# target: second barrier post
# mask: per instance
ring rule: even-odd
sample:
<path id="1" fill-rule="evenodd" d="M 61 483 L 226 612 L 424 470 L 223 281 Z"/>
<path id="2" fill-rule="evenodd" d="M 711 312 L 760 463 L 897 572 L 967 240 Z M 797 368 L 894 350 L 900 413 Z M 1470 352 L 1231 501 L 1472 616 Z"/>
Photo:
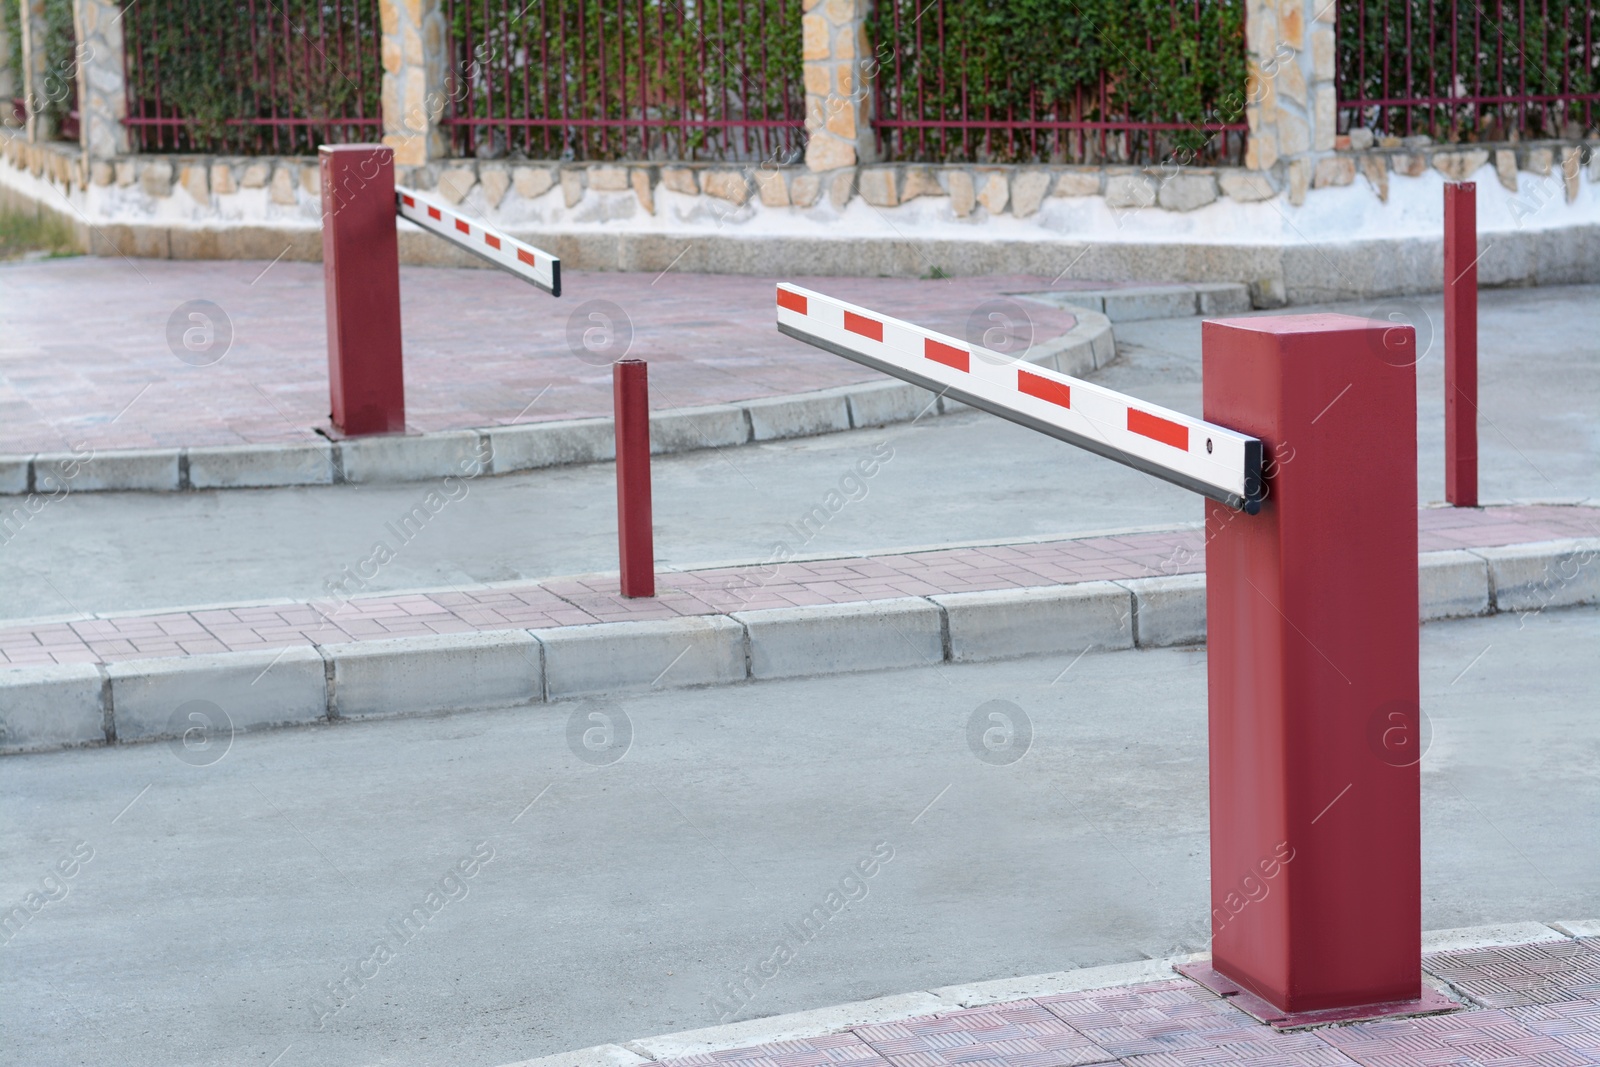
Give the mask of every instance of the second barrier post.
<path id="1" fill-rule="evenodd" d="M 397 228 L 396 224 L 393 149 L 382 145 L 358 145 L 322 145 L 319 150 L 322 188 L 322 246 L 324 263 L 331 420 L 337 431 L 349 436 L 405 432 Z"/>
<path id="2" fill-rule="evenodd" d="M 647 364 L 644 360 L 624 359 L 613 362 L 614 411 L 621 594 L 626 597 L 653 597 L 655 593 L 653 549 Z"/>

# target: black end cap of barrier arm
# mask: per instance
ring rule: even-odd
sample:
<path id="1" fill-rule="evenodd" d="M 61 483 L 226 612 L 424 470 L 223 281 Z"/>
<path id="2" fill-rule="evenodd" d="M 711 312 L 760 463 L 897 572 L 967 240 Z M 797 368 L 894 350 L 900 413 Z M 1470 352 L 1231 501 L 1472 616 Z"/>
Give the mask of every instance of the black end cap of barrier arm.
<path id="1" fill-rule="evenodd" d="M 552 283 L 550 292 L 553 297 L 559 297 L 562 295 L 561 288 L 561 263 L 559 259 L 553 257 L 552 262 Z"/>
<path id="2" fill-rule="evenodd" d="M 1253 515 L 1260 513 L 1267 490 L 1264 480 L 1263 469 L 1263 444 L 1258 438 L 1245 441 L 1244 497 L 1233 505 L 1248 514 Z"/>

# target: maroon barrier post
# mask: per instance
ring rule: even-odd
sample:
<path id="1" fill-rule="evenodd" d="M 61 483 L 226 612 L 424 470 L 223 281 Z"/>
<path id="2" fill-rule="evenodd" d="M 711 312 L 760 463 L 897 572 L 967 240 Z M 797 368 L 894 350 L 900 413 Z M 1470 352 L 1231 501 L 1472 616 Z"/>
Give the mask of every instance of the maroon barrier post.
<path id="1" fill-rule="evenodd" d="M 1375 1014 L 1374 1006 L 1425 998 L 1421 977 L 1420 747 L 1415 370 L 1407 359 L 1394 366 L 1393 328 L 1340 314 L 1206 321 L 1202 329 L 1204 417 L 1262 440 L 1267 490 L 1260 514 L 1248 517 L 1213 501 L 1206 502 L 1213 973 L 1279 1016 L 1332 1012 L 1328 1019 Z M 1414 356 L 1415 334 L 1407 329 L 1402 344 Z"/>
<path id="2" fill-rule="evenodd" d="M 653 597 L 655 593 L 653 550 L 647 362 L 641 360 L 625 359 L 613 363 L 614 406 L 621 592 L 624 597 Z"/>
<path id="3" fill-rule="evenodd" d="M 319 148 L 322 188 L 322 240 L 325 278 L 331 419 L 336 430 L 348 436 L 404 432 L 405 420 L 395 192 L 392 148 L 369 145 L 324 145 Z"/>
<path id="4" fill-rule="evenodd" d="M 1444 302 L 1445 402 L 1445 481 L 1447 502 L 1458 507 L 1476 507 L 1478 502 L 1477 409 L 1477 262 L 1474 182 L 1450 182 L 1444 186 Z"/>

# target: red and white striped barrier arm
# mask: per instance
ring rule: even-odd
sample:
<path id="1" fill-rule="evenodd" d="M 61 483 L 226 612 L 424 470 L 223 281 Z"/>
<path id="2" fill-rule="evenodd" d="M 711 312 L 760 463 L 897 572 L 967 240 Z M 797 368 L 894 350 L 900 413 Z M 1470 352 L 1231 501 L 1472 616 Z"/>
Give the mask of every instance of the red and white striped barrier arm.
<path id="1" fill-rule="evenodd" d="M 462 217 L 443 204 L 411 189 L 396 186 L 396 203 L 398 215 L 522 278 L 555 296 L 560 296 L 560 260 L 551 254 L 519 240 L 479 221 Z"/>
<path id="2" fill-rule="evenodd" d="M 797 286 L 781 283 L 776 292 L 778 329 L 784 334 L 1151 474 L 1248 513 L 1259 512 L 1262 496 L 1262 445 L 1258 439 L 1031 364 Z"/>

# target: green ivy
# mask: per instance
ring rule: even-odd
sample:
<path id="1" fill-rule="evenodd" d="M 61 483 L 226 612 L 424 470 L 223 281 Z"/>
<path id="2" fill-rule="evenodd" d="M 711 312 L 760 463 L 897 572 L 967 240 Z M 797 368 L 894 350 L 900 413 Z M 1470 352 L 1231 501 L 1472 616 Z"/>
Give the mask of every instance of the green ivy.
<path id="1" fill-rule="evenodd" d="M 1582 94 L 1600 93 L 1600 40 L 1591 35 L 1588 54 L 1583 47 L 1588 24 L 1597 21 L 1591 0 L 1542 0 L 1538 5 L 1495 0 L 1463 6 L 1458 0 L 1365 0 L 1364 5 L 1341 3 L 1337 22 L 1340 101 L 1423 97 Z M 1523 105 L 1432 105 L 1362 109 L 1362 114 L 1345 113 L 1344 123 L 1370 126 L 1394 135 L 1426 134 L 1438 141 L 1461 142 L 1568 136 L 1576 124 L 1582 132 L 1584 104 L 1564 103 Z M 1592 135 L 1600 104 L 1590 103 L 1588 133 Z M 1452 53 L 1462 82 L 1453 88 Z"/>
<path id="2" fill-rule="evenodd" d="M 593 119 L 793 119 L 793 129 L 746 136 L 705 127 L 654 127 L 647 131 L 654 158 L 738 157 L 798 154 L 804 99 L 801 85 L 800 0 L 647 0 L 620 4 L 615 0 L 538 0 L 512 20 L 468 0 L 451 5 L 451 32 L 456 51 L 450 104 L 453 116 Z M 567 126 L 550 129 L 529 127 L 458 129 L 457 149 L 585 159 L 643 158 L 647 153 L 642 132 Z"/>
<path id="3" fill-rule="evenodd" d="M 147 129 L 142 136 L 146 148 L 232 152 L 315 153 L 318 142 L 375 139 L 378 130 L 338 126 L 337 118 L 357 116 L 379 117 L 380 74 L 378 0 L 282 0 L 253 4 L 236 0 L 132 0 L 124 4 L 129 69 L 134 85 L 129 113 L 156 117 L 158 92 L 160 116 L 191 120 L 182 131 Z M 327 126 L 236 125 L 228 121 L 287 117 L 330 120 Z"/>
<path id="4" fill-rule="evenodd" d="M 956 120 L 1011 121 L 1121 121 L 1191 123 L 1197 128 L 1134 135 L 1131 149 L 1121 133 L 1107 134 L 1103 157 L 1099 135 L 1009 130 L 902 130 L 886 140 L 898 159 L 1000 161 L 1130 158 L 1155 160 L 1176 154 L 1185 160 L 1219 152 L 1224 139 L 1197 127 L 1206 122 L 1242 122 L 1241 101 L 1246 72 L 1242 0 L 952 0 L 880 0 L 869 17 L 869 33 L 875 47 L 879 117 L 940 123 Z"/>
<path id="5" fill-rule="evenodd" d="M 77 108 L 77 64 L 74 20 L 71 0 L 45 0 L 43 11 L 46 28 L 44 45 L 45 69 L 44 84 L 38 94 L 41 111 L 47 118 L 51 129 L 61 131 L 69 112 Z"/>
<path id="6" fill-rule="evenodd" d="M 3 25 L 8 47 L 5 58 L 6 68 L 12 75 L 16 96 L 20 97 L 23 92 L 23 85 L 21 27 L 21 0 L 0 0 L 0 25 Z M 4 102 L 9 108 L 9 101 Z"/>

